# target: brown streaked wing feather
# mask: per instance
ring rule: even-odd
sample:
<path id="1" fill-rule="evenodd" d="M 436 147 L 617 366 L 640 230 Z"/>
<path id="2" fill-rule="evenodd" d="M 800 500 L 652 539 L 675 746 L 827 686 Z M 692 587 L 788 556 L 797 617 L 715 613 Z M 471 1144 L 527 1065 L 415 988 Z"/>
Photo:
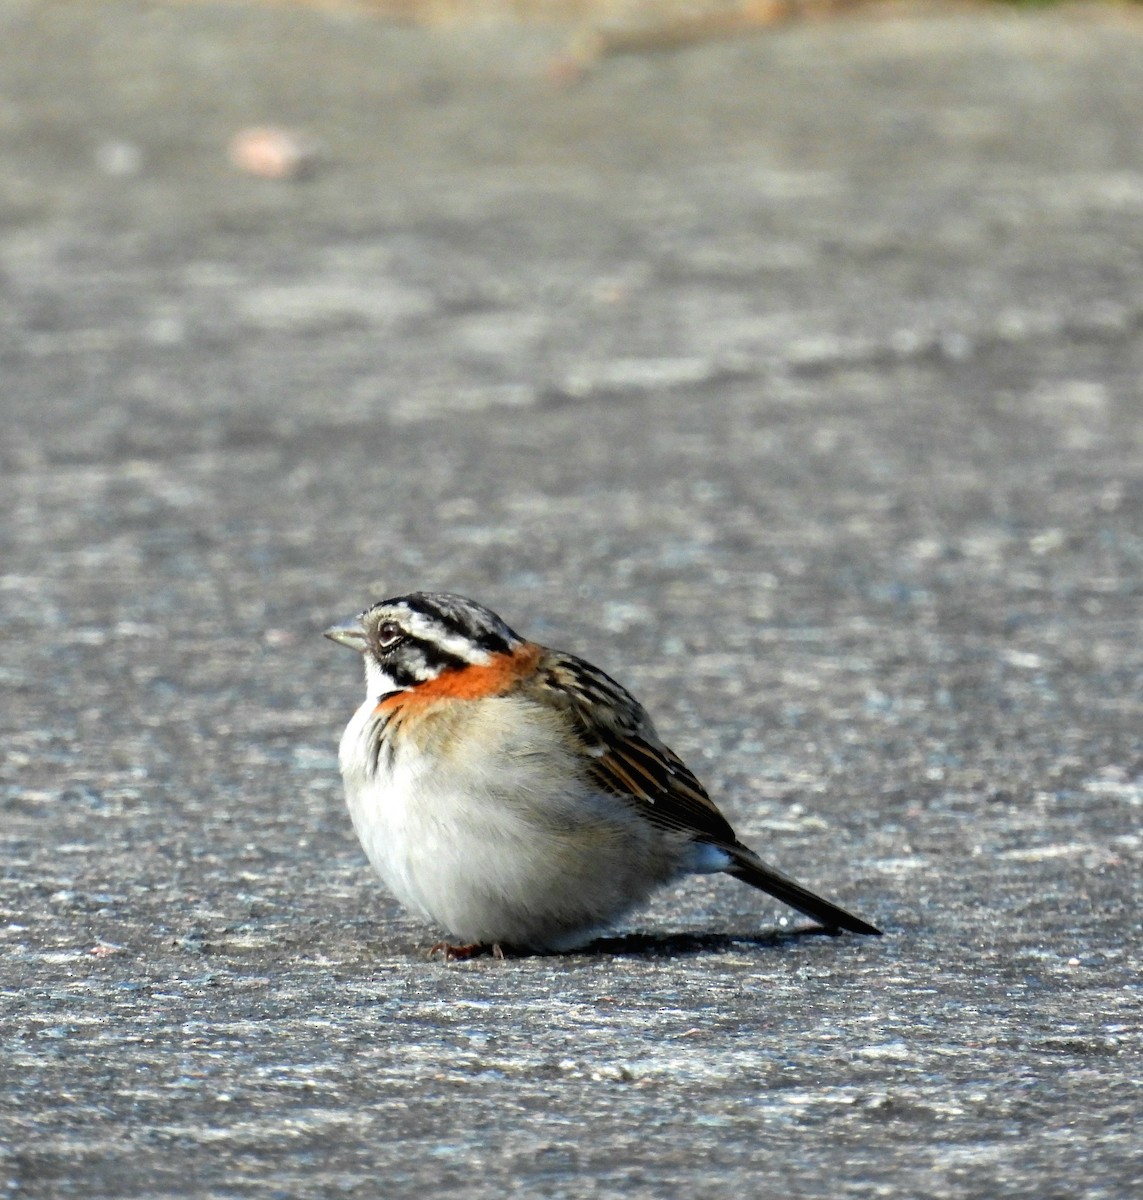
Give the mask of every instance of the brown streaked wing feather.
<path id="1" fill-rule="evenodd" d="M 681 759 L 660 741 L 652 723 L 642 706 L 618 683 L 598 669 L 572 655 L 549 651 L 539 665 L 536 677 L 550 699 L 562 704 L 574 721 L 577 732 L 590 758 L 589 775 L 602 789 L 622 799 L 639 803 L 650 820 L 662 827 L 689 833 L 718 844 L 734 845 L 737 841 L 733 830 Z"/>
<path id="2" fill-rule="evenodd" d="M 651 821 L 664 827 L 692 833 L 715 843 L 733 845 L 736 839 L 732 828 L 709 798 L 699 782 L 671 750 L 661 744 L 652 745 L 637 736 L 609 742 L 607 749 L 592 765 L 590 772 L 593 779 L 607 790 L 619 796 L 635 798 L 646 806 L 646 814 Z"/>
<path id="3" fill-rule="evenodd" d="M 649 716 L 621 685 L 583 660 L 555 651 L 546 651 L 526 686 L 534 688 L 537 698 L 560 707 L 569 715 L 589 762 L 588 774 L 600 788 L 626 802 L 639 804 L 649 819 L 664 828 L 678 830 L 725 849 L 734 861 L 728 872 L 747 883 L 774 896 L 832 930 L 845 929 L 864 934 L 878 934 L 877 928 L 822 898 L 762 860 L 738 840 L 730 826 L 684 763 L 660 741 Z"/>

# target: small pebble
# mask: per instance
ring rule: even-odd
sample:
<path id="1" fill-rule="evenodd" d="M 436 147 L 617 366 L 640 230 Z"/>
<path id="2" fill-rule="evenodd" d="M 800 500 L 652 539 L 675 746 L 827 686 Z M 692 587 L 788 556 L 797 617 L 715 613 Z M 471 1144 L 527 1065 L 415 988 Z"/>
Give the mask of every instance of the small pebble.
<path id="1" fill-rule="evenodd" d="M 245 173 L 261 178 L 273 180 L 292 180 L 300 178 L 311 171 L 316 161 L 316 148 L 312 142 L 295 131 L 279 127 L 250 127 L 240 131 L 231 139 L 228 152 L 232 165 Z"/>

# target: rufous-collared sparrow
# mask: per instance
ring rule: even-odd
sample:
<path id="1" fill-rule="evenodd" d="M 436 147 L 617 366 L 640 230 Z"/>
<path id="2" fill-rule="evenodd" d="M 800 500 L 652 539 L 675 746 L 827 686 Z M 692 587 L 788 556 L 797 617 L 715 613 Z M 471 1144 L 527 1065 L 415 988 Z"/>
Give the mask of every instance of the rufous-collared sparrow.
<path id="1" fill-rule="evenodd" d="M 448 957 L 465 957 L 484 947 L 560 951 L 582 946 L 647 897 L 654 888 L 688 873 L 725 872 L 778 898 L 829 929 L 877 935 L 877 928 L 818 896 L 758 858 L 736 835 L 685 764 L 661 742 L 647 713 L 621 685 L 583 659 L 524 640 L 487 608 L 454 594 L 420 592 L 378 602 L 355 619 L 326 631 L 326 636 L 363 654 L 367 694 L 341 738 L 339 756 L 352 822 L 369 860 L 396 897 L 464 944 L 437 943 Z"/>

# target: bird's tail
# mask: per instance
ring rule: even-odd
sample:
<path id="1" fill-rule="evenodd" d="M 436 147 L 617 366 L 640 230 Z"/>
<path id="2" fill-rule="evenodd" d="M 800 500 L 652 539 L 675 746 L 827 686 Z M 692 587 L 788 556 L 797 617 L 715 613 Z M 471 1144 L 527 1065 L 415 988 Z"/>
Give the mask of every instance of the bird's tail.
<path id="1" fill-rule="evenodd" d="M 881 931 L 872 925 L 813 893 L 793 879 L 764 862 L 745 846 L 726 847 L 733 859 L 733 864 L 726 871 L 734 877 L 771 895 L 819 923 L 834 933 L 842 929 L 861 934 L 880 935 Z"/>

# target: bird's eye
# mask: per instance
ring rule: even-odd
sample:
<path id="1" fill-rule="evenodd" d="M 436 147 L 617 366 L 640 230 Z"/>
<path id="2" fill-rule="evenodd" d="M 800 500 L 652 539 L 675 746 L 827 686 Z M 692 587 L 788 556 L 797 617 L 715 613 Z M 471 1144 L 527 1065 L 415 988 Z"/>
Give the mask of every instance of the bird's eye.
<path id="1" fill-rule="evenodd" d="M 379 626 L 377 632 L 377 641 L 381 650 L 391 649 L 405 636 L 404 629 L 394 621 L 384 621 Z"/>

